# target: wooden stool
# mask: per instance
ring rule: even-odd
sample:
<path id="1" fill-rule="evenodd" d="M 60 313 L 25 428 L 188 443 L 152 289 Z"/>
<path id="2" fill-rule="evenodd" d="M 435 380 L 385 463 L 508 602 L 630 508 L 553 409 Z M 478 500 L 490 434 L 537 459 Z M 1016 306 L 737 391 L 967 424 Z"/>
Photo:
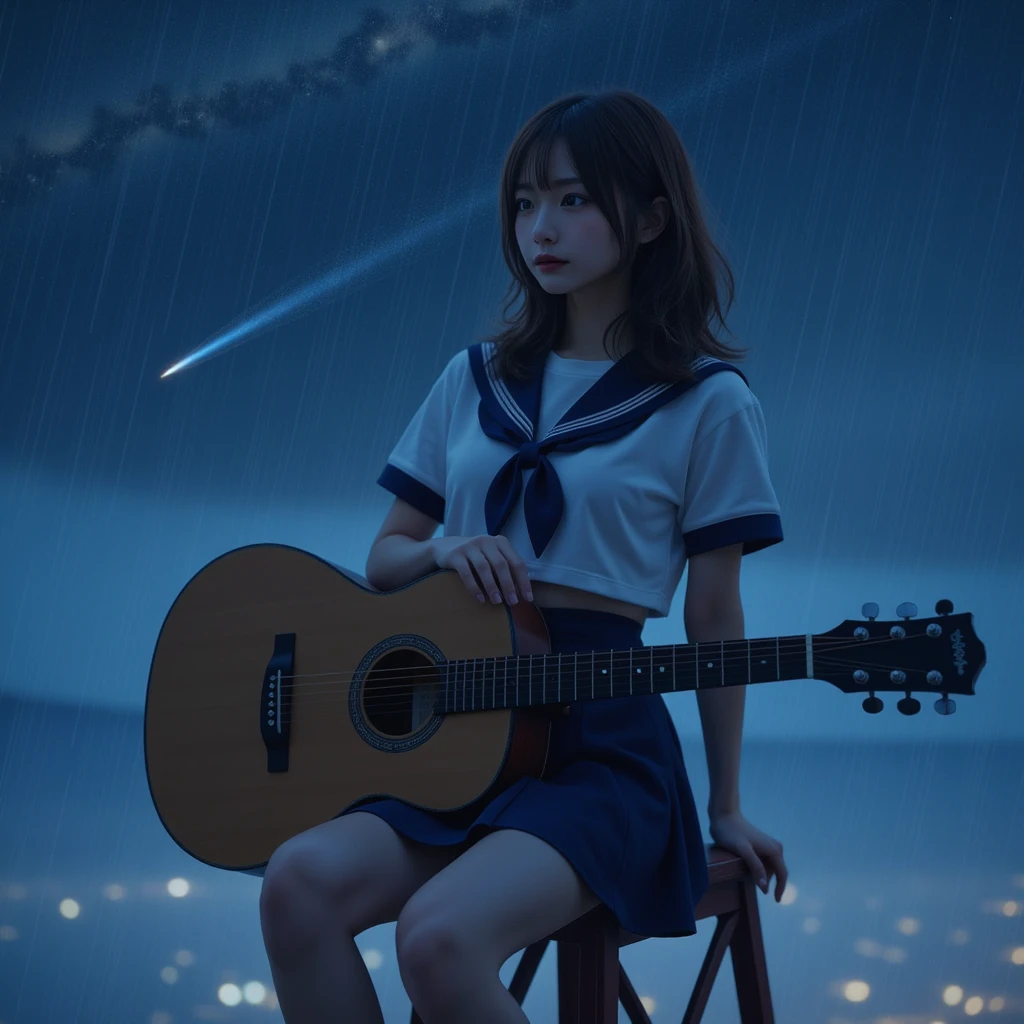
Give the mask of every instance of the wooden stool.
<path id="1" fill-rule="evenodd" d="M 508 989 L 521 1006 L 549 942 L 556 941 L 558 982 L 559 1024 L 617 1024 L 620 1000 L 632 1024 L 653 1024 L 619 961 L 618 949 L 646 938 L 620 930 L 609 909 L 602 905 L 551 935 L 525 948 Z M 732 853 L 710 845 L 707 850 L 710 887 L 695 909 L 695 920 L 717 917 L 717 924 L 681 1024 L 700 1023 L 726 949 L 730 950 L 742 1024 L 774 1024 L 755 884 L 744 861 Z M 410 1024 L 423 1024 L 414 1009 Z"/>

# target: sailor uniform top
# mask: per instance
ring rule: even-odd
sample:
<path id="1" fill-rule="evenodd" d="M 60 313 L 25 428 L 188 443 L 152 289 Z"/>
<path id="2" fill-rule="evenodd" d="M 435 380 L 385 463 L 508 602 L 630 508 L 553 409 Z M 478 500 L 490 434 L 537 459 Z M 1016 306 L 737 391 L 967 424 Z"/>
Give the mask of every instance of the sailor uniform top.
<path id="1" fill-rule="evenodd" d="M 548 352 L 535 359 L 528 382 L 498 380 L 489 366 L 490 342 L 460 350 L 448 362 L 395 445 L 377 483 L 444 526 L 445 536 L 504 535 L 526 563 L 531 579 L 561 584 L 642 606 L 655 618 L 666 616 L 689 556 L 740 542 L 744 555 L 782 541 L 780 507 L 768 473 L 766 429 L 761 408 L 742 373 L 731 363 L 703 356 L 693 364 L 696 382 L 653 382 L 639 372 L 639 354 L 634 350 L 618 360 L 576 360 Z"/>

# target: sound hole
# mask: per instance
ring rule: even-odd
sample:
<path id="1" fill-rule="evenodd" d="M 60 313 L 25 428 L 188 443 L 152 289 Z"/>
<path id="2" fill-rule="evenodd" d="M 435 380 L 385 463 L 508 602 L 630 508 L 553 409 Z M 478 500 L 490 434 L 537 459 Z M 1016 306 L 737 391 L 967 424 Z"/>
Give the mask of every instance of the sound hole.
<path id="1" fill-rule="evenodd" d="M 432 718 L 441 687 L 438 669 L 422 652 L 403 647 L 381 657 L 367 675 L 363 685 L 363 710 L 369 724 L 382 735 L 393 737 L 406 736 L 420 728 Z"/>

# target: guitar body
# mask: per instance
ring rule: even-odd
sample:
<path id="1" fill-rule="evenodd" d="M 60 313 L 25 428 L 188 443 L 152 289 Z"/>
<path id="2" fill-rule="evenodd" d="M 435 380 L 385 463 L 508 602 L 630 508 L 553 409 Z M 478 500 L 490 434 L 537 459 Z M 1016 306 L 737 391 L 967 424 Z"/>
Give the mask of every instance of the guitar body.
<path id="1" fill-rule="evenodd" d="M 540 776 L 547 758 L 551 709 L 492 710 L 444 716 L 432 711 L 437 673 L 430 667 L 448 659 L 548 653 L 550 646 L 544 619 L 533 605 L 480 604 L 468 593 L 455 571 L 437 571 L 401 589 L 381 594 L 360 577 L 298 548 L 277 544 L 257 544 L 229 551 L 200 570 L 181 591 L 165 618 L 153 655 L 146 696 L 144 734 L 147 777 L 157 814 L 173 839 L 194 858 L 220 868 L 258 873 L 282 842 L 372 797 L 393 796 L 422 808 L 441 811 L 463 808 L 497 793 L 524 775 Z M 289 667 L 277 677 L 267 667 L 288 643 Z M 275 711 L 287 729 L 273 731 Z"/>

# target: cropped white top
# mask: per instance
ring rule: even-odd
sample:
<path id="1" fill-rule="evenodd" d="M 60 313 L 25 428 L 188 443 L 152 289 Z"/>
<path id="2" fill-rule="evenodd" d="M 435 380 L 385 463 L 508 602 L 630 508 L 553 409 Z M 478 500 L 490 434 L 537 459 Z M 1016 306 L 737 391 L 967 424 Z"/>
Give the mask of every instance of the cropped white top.
<path id="1" fill-rule="evenodd" d="M 742 542 L 744 555 L 782 541 L 780 509 L 768 472 L 765 428 L 761 407 L 740 373 L 730 364 L 704 357 L 695 364 L 703 378 L 691 385 L 637 383 L 623 360 L 578 360 L 547 353 L 541 373 L 525 384 L 497 382 L 486 365 L 489 344 L 463 349 L 449 361 L 392 450 L 377 483 L 445 526 L 444 535 L 504 534 L 526 563 L 532 579 L 567 585 L 648 608 L 651 617 L 666 617 L 689 555 Z"/>

